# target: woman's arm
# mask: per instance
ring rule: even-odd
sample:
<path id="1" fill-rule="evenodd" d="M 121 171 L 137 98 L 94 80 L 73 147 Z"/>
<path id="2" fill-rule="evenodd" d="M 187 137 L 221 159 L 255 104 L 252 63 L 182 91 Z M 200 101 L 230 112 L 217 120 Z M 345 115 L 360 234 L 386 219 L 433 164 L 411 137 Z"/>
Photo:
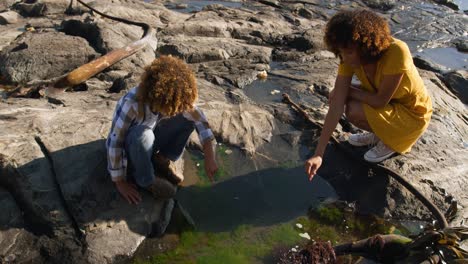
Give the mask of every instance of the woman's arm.
<path id="1" fill-rule="evenodd" d="M 324 154 L 326 146 L 327 146 L 329 139 L 337 125 L 340 118 L 344 111 L 344 108 L 348 94 L 348 92 L 351 82 L 352 76 L 343 76 L 339 75 L 336 79 L 335 84 L 335 90 L 332 95 L 334 97 L 330 99 L 330 106 L 324 122 L 324 124 L 315 152 L 314 156 L 307 161 L 305 165 L 306 172 L 309 177 L 309 181 L 314 176 L 321 165 L 322 158 Z"/>
<path id="2" fill-rule="evenodd" d="M 349 91 L 349 97 L 353 99 L 367 104 L 374 108 L 380 108 L 386 106 L 396 91 L 400 84 L 403 77 L 403 73 L 399 74 L 389 75 L 384 75 L 381 83 L 377 92 L 378 93 L 372 93 L 355 88 L 351 88 Z"/>

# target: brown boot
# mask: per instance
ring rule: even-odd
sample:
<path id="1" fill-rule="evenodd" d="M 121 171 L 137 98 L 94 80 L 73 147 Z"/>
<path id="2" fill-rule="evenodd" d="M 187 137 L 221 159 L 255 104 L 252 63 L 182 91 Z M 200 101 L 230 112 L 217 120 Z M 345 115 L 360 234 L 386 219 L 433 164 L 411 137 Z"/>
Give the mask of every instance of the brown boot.
<path id="1" fill-rule="evenodd" d="M 156 153 L 154 157 L 155 168 L 158 176 L 161 176 L 166 178 L 172 183 L 176 185 L 180 184 L 183 180 L 184 178 L 183 174 L 179 172 L 176 166 L 175 162 L 174 162 L 160 154 L 161 153 Z"/>

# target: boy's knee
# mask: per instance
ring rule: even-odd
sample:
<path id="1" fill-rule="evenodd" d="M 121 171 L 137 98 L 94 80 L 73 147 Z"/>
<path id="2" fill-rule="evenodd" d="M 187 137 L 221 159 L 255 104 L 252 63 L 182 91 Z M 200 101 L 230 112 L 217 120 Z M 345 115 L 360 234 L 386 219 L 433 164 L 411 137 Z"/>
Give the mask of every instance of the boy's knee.
<path id="1" fill-rule="evenodd" d="M 148 148 L 152 147 L 154 143 L 155 137 L 153 130 L 144 126 L 139 126 L 134 128 L 135 130 L 133 134 L 134 139 L 132 140 L 134 144 Z"/>

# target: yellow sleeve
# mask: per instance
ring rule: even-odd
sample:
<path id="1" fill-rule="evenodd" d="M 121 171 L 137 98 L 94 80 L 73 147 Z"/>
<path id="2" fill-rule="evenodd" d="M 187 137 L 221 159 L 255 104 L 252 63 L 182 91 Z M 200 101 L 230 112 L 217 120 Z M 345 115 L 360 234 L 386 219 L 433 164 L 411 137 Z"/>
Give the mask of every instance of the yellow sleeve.
<path id="1" fill-rule="evenodd" d="M 344 63 L 340 63 L 339 66 L 338 71 L 338 75 L 345 76 L 353 76 L 354 72 L 353 68 L 349 65 Z"/>
<path id="2" fill-rule="evenodd" d="M 391 45 L 386 52 L 383 58 L 382 73 L 384 75 L 390 75 L 402 73 L 410 69 L 413 63 L 411 54 L 408 47 L 405 42 L 398 40 L 391 44 Z"/>

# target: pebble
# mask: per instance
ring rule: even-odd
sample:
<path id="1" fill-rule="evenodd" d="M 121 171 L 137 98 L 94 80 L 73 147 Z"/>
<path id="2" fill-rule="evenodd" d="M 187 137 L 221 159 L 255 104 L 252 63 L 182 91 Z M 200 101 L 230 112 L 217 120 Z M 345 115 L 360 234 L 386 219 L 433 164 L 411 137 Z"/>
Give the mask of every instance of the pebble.
<path id="1" fill-rule="evenodd" d="M 278 90 L 274 90 L 270 92 L 270 94 L 275 95 L 275 94 L 279 94 L 281 92 Z"/>
<path id="2" fill-rule="evenodd" d="M 257 78 L 262 79 L 262 80 L 266 79 L 268 75 L 266 71 L 264 70 L 260 71 L 257 73 Z"/>
<path id="3" fill-rule="evenodd" d="M 298 223 L 296 223 L 296 226 L 301 229 L 303 228 L 302 224 Z"/>
<path id="4" fill-rule="evenodd" d="M 299 236 L 309 240 L 311 239 L 310 235 L 306 232 L 304 233 L 300 233 Z"/>

